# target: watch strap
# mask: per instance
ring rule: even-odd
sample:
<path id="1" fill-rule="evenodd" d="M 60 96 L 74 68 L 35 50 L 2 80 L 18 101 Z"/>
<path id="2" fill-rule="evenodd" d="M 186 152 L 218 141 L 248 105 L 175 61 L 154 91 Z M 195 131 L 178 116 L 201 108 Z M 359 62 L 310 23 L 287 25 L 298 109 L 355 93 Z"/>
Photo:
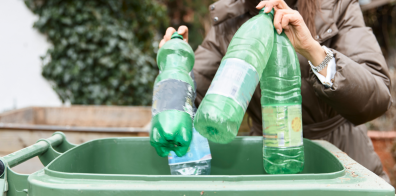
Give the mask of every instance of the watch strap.
<path id="1" fill-rule="evenodd" d="M 322 47 L 325 51 L 326 52 L 326 56 L 324 60 L 322 61 L 320 65 L 316 66 L 315 66 L 309 61 L 308 61 L 311 67 L 318 72 L 319 72 L 325 68 L 328 64 L 330 61 L 330 60 L 334 58 L 334 55 L 332 51 L 325 46 L 322 46 Z"/>

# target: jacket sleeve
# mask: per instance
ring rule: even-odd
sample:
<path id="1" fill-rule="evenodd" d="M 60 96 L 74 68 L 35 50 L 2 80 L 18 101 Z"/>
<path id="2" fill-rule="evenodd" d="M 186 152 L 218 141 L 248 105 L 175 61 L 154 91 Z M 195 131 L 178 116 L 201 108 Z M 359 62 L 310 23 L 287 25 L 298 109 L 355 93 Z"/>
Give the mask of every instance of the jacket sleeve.
<path id="1" fill-rule="evenodd" d="M 196 49 L 195 54 L 195 62 L 193 70 L 195 78 L 197 82 L 197 96 L 195 102 L 197 108 L 205 95 L 218 68 L 220 64 L 221 60 L 224 55 L 220 51 L 220 42 L 218 38 L 217 40 L 216 33 L 216 27 L 213 26 L 205 38 L 202 44 Z"/>
<path id="2" fill-rule="evenodd" d="M 374 35 L 371 29 L 365 26 L 361 10 L 357 1 L 350 1 L 341 16 L 337 22 L 339 32 L 332 40 L 329 47 L 332 48 L 336 62 L 336 72 L 334 79 L 333 86 L 329 88 L 324 87 L 311 70 L 309 80 L 318 96 L 333 108 L 341 115 L 355 125 L 361 124 L 376 118 L 383 114 L 392 104 L 390 89 L 391 83 L 386 62 Z"/>

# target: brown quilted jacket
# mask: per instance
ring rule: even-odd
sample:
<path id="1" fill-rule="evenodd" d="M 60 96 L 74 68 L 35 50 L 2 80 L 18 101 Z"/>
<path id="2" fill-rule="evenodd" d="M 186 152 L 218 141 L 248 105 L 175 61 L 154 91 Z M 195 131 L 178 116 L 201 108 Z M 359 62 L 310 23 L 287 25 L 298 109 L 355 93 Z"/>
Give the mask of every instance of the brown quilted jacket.
<path id="1" fill-rule="evenodd" d="M 301 70 L 302 84 L 301 88 L 302 100 L 302 110 L 304 137 L 312 139 L 324 139 L 330 141 L 353 158 L 379 175 L 383 174 L 381 163 L 373 150 L 371 142 L 367 136 L 364 123 L 380 116 L 391 106 L 390 81 L 387 65 L 375 37 L 370 28 L 366 27 L 359 4 L 357 0 L 327 0 L 321 2 L 321 8 L 315 19 L 317 35 L 315 39 L 322 44 L 333 50 L 336 63 L 336 72 L 332 88 L 326 88 L 313 73 L 306 58 L 298 54 Z M 194 69 L 194 73 L 197 84 L 197 106 L 202 101 L 234 34 L 243 23 L 258 13 L 255 7 L 259 1 L 253 0 L 221 0 L 209 6 L 213 26 L 204 40 L 195 53 L 196 59 Z M 258 86 L 248 107 L 247 111 L 252 120 L 253 124 L 251 135 L 262 135 L 260 98 L 261 94 Z M 298 10 L 295 0 L 286 1 L 291 8 Z"/>

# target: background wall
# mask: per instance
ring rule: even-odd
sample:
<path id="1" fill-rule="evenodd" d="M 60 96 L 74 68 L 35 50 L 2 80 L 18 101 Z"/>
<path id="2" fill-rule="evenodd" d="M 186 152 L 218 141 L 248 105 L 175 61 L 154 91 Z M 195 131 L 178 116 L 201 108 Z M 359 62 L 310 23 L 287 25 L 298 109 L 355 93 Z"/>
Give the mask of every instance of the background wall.
<path id="1" fill-rule="evenodd" d="M 37 30 L 32 28 L 34 22 L 37 18 L 26 6 L 22 0 L 1 0 L 0 3 L 0 113 L 7 110 L 29 106 L 57 106 L 62 105 L 61 101 L 45 79 L 41 75 L 41 61 L 40 56 L 44 55 L 50 45 L 47 42 L 45 36 L 41 35 Z"/>

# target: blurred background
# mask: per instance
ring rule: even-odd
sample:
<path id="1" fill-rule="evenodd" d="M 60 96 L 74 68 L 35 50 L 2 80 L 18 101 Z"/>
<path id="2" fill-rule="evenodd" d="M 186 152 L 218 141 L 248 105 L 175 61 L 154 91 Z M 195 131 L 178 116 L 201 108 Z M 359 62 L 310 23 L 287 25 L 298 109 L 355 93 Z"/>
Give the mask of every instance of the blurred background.
<path id="1" fill-rule="evenodd" d="M 115 1 L 99 0 L 74 1 L 69 0 L 0 0 L 0 7 L 0 92 L 0 157 L 32 144 L 42 137 L 47 137 L 55 131 L 64 131 L 73 143 L 81 143 L 94 138 L 121 136 L 148 136 L 151 114 L 150 107 L 153 82 L 158 72 L 155 60 L 159 42 L 168 26 L 177 27 L 184 24 L 189 27 L 189 43 L 195 51 L 211 27 L 211 20 L 208 8 L 215 0 L 136 0 L 132 1 L 122 0 Z M 396 65 L 396 5 L 394 0 L 359 0 L 367 27 L 371 27 L 380 45 L 389 67 L 392 79 L 392 95 L 396 98 L 396 74 L 394 70 Z M 371 140 L 384 165 L 384 169 L 392 179 L 392 184 L 396 187 L 396 148 L 395 141 L 396 105 L 394 104 L 388 112 L 379 118 L 367 123 Z M 239 135 L 248 135 L 250 123 L 249 117 L 245 116 Z M 30 173 L 33 168 L 18 167 L 20 172 Z"/>

